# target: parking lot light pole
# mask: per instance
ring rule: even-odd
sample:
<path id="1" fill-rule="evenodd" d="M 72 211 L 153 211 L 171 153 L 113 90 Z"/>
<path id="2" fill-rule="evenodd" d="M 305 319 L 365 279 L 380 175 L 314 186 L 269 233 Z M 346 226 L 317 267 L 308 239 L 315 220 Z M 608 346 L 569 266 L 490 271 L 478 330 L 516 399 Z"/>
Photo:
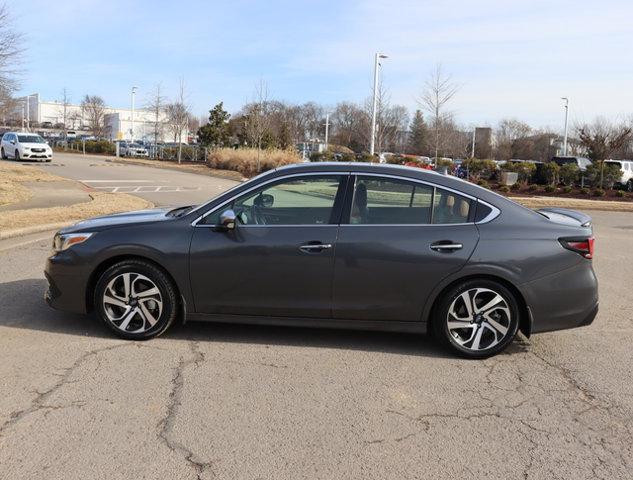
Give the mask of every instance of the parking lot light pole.
<path id="1" fill-rule="evenodd" d="M 131 143 L 135 142 L 134 141 L 134 123 L 135 103 L 135 95 L 136 91 L 138 88 L 137 86 L 133 86 L 131 92 Z"/>
<path id="2" fill-rule="evenodd" d="M 566 97 L 562 97 L 562 101 L 563 99 L 565 103 L 564 105 L 565 111 L 564 132 L 563 149 L 563 156 L 567 155 L 568 130 L 568 121 L 569 103 L 569 99 Z"/>
<path id="3" fill-rule="evenodd" d="M 376 117 L 378 86 L 378 74 L 379 60 L 381 59 L 388 58 L 386 54 L 375 53 L 374 74 L 373 97 L 372 117 L 371 126 L 370 154 L 373 162 L 373 157 L 375 149 L 375 139 L 376 121 Z"/>

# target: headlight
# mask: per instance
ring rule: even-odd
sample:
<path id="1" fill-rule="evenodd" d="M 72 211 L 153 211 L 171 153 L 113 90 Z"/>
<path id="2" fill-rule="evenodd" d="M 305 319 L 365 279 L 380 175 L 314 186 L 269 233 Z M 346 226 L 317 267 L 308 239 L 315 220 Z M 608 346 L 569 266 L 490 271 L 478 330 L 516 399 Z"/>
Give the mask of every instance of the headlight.
<path id="1" fill-rule="evenodd" d="M 84 242 L 88 240 L 94 233 L 79 233 L 63 234 L 57 233 L 54 238 L 53 243 L 53 249 L 56 254 L 67 249 L 73 245 L 79 244 Z"/>

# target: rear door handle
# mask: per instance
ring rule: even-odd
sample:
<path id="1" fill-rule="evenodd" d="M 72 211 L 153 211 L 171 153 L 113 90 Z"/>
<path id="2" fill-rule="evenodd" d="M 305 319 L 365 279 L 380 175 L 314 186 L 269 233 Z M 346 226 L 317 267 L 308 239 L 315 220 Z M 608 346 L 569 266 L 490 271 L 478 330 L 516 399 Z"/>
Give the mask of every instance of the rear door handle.
<path id="1" fill-rule="evenodd" d="M 435 251 L 442 252 L 449 252 L 461 249 L 463 248 L 463 244 L 459 243 L 437 242 L 438 243 L 431 244 L 430 248 Z"/>
<path id="2" fill-rule="evenodd" d="M 317 253 L 322 251 L 323 250 L 330 249 L 332 248 L 332 244 L 315 243 L 309 243 L 311 244 L 302 245 L 298 248 L 301 250 L 307 253 Z"/>

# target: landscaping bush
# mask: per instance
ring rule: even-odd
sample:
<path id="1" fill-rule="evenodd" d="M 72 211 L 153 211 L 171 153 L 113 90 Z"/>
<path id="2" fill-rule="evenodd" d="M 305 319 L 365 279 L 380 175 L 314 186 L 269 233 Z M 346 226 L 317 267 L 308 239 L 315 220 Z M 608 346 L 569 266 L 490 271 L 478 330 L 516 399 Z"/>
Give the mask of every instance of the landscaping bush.
<path id="1" fill-rule="evenodd" d="M 518 181 L 526 185 L 532 178 L 536 170 L 536 164 L 529 162 L 509 162 L 503 165 L 503 169 L 506 171 L 518 173 Z"/>
<path id="2" fill-rule="evenodd" d="M 593 193 L 594 196 L 599 197 L 605 196 L 606 193 L 604 189 L 598 188 L 594 190 Z"/>
<path id="3" fill-rule="evenodd" d="M 550 185 L 545 186 L 544 190 L 548 193 L 552 193 L 556 191 L 558 189 L 555 186 L 550 184 Z"/>
<path id="4" fill-rule="evenodd" d="M 476 180 L 483 179 L 489 179 L 493 175 L 496 170 L 496 165 L 494 161 L 490 160 L 481 160 L 472 158 L 466 160 L 462 163 L 462 167 L 466 169 L 471 177 Z"/>
<path id="5" fill-rule="evenodd" d="M 86 153 L 90 153 L 105 154 L 114 155 L 116 150 L 115 144 L 107 140 L 90 140 L 85 142 L 85 149 Z M 76 142 L 80 151 L 83 147 L 82 142 Z"/>
<path id="6" fill-rule="evenodd" d="M 571 193 L 573 189 L 572 187 L 567 185 L 562 188 L 562 192 L 566 194 L 567 194 Z"/>
<path id="7" fill-rule="evenodd" d="M 499 187 L 499 191 L 505 193 L 511 192 L 510 191 L 510 187 L 507 186 L 507 185 L 503 185 Z"/>
<path id="8" fill-rule="evenodd" d="M 580 171 L 576 163 L 567 163 L 560 166 L 559 171 L 559 178 L 560 182 L 567 186 L 573 185 L 578 179 Z"/>
<path id="9" fill-rule="evenodd" d="M 481 179 L 476 182 L 477 184 L 478 185 L 485 188 L 489 188 L 489 184 L 486 180 L 482 179 Z"/>
<path id="10" fill-rule="evenodd" d="M 395 154 L 391 154 L 389 155 L 385 155 L 385 160 L 387 164 L 390 164 L 401 165 L 405 163 L 405 159 L 407 161 L 415 161 L 411 159 L 403 157 L 402 155 Z"/>
<path id="11" fill-rule="evenodd" d="M 622 198 L 627 196 L 625 191 L 621 190 L 617 190 L 616 192 L 616 196 Z"/>
<path id="12" fill-rule="evenodd" d="M 598 186 L 600 190 L 601 188 L 613 189 L 614 184 L 620 180 L 622 173 L 619 167 L 614 164 L 606 164 L 602 165 L 603 162 L 596 162 L 586 168 L 585 175 L 592 185 Z M 603 169 L 602 174 L 602 184 L 600 183 L 601 175 L 601 168 Z"/>
<path id="13" fill-rule="evenodd" d="M 550 162 L 542 165 L 542 172 L 549 186 L 553 186 L 559 184 L 559 178 L 560 168 L 558 164 L 554 162 Z"/>
<path id="14" fill-rule="evenodd" d="M 532 192 L 537 192 L 535 191 L 539 190 L 539 186 L 535 184 L 531 184 L 530 186 L 529 184 L 528 190 Z"/>
<path id="15" fill-rule="evenodd" d="M 581 194 L 584 195 L 588 195 L 590 194 L 590 190 L 587 188 L 584 187 L 579 190 L 580 195 Z"/>
<path id="16" fill-rule="evenodd" d="M 517 191 L 521 189 L 522 185 L 519 183 L 514 183 L 510 188 L 515 191 Z"/>
<path id="17" fill-rule="evenodd" d="M 209 166 L 213 168 L 238 171 L 246 177 L 250 177 L 262 172 L 284 165 L 301 162 L 301 158 L 297 152 L 293 150 L 269 149 L 260 151 L 259 170 L 257 164 L 258 150 L 253 148 L 242 148 L 238 149 L 224 148 L 209 151 L 207 161 Z"/>

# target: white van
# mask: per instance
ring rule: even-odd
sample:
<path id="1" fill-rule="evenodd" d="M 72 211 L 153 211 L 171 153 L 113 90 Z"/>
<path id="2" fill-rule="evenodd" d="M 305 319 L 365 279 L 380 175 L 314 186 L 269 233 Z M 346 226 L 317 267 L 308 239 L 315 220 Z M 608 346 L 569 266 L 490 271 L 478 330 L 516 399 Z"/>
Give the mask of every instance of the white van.
<path id="1" fill-rule="evenodd" d="M 605 164 L 612 164 L 617 165 L 620 169 L 622 175 L 619 182 L 621 186 L 625 187 L 628 192 L 633 192 L 633 160 L 605 160 Z"/>

